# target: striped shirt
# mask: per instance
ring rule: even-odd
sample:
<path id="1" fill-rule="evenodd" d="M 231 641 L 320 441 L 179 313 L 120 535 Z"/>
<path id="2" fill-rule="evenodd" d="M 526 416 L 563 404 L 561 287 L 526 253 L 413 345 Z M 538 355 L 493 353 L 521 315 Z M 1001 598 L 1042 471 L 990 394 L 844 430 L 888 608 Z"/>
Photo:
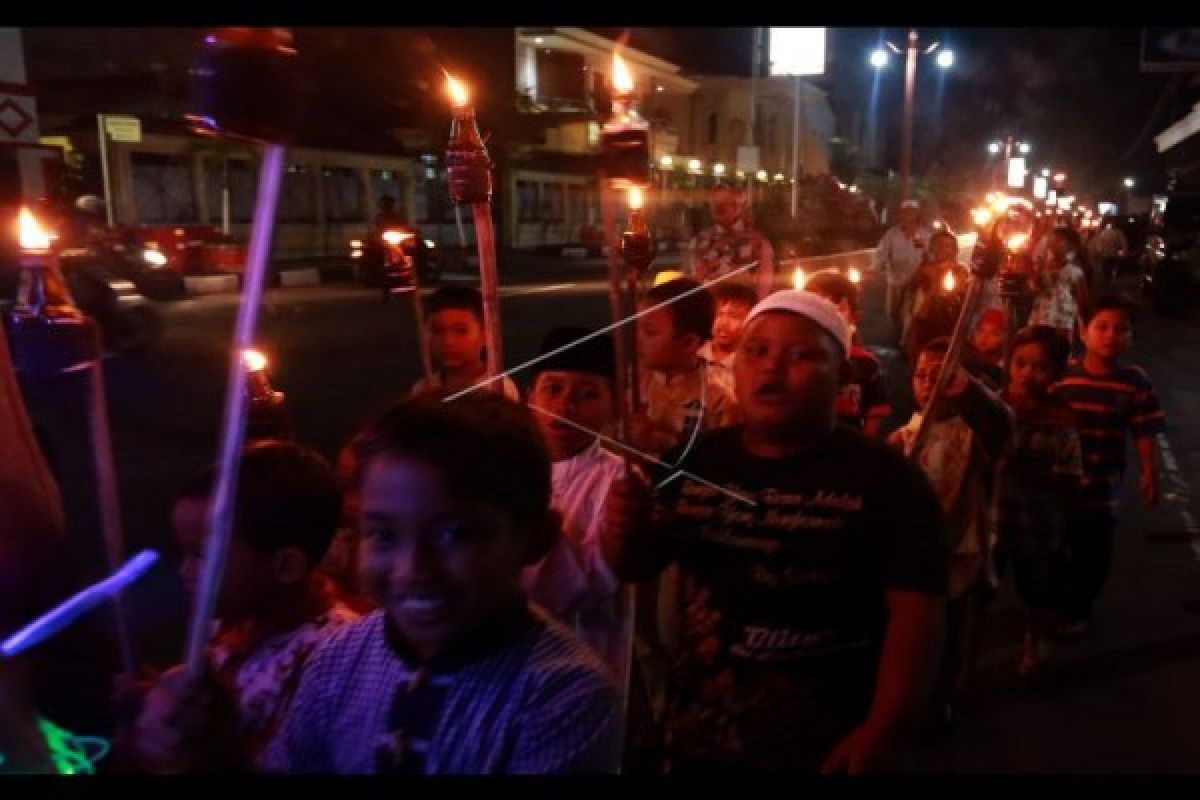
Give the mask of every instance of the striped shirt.
<path id="1" fill-rule="evenodd" d="M 519 617 L 488 626 L 512 632 L 476 648 L 469 658 L 419 669 L 379 610 L 335 633 L 312 654 L 283 727 L 264 760 L 266 768 L 278 772 L 355 774 L 401 771 L 415 760 L 424 774 L 465 774 L 612 773 L 619 759 L 620 721 L 616 690 L 599 660 L 566 629 L 535 608 L 521 607 Z M 423 709 L 403 708 L 405 695 L 424 696 Z"/>
<path id="2" fill-rule="evenodd" d="M 1082 500 L 1085 506 L 1094 510 L 1107 507 L 1114 515 L 1118 510 L 1126 464 L 1127 431 L 1136 439 L 1155 436 L 1165 430 L 1165 418 L 1156 393 L 1146 373 L 1140 367 L 1123 365 L 1106 374 L 1099 375 L 1087 372 L 1079 360 L 1071 360 L 1065 379 L 1054 387 L 1053 394 L 1067 402 L 1077 414 L 1079 435 L 1082 447 L 1084 475 Z"/>

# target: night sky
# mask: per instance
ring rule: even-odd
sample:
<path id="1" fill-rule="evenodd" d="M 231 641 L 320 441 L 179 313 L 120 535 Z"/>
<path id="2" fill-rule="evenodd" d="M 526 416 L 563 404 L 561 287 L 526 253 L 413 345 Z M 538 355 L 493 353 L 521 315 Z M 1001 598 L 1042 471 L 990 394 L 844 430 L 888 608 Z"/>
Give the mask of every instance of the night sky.
<path id="1" fill-rule="evenodd" d="M 1116 196 L 1123 176 L 1135 175 L 1141 188 L 1162 180 L 1161 163 L 1151 139 L 1190 109 L 1189 82 L 1168 74 L 1141 73 L 1139 62 L 1141 28 L 1059 28 L 920 28 L 922 42 L 940 41 L 956 53 L 955 67 L 943 74 L 930 56 L 922 56 L 918 67 L 915 133 L 916 171 L 981 171 L 987 167 L 987 142 L 1010 132 L 1031 142 L 1030 166 L 1066 170 L 1076 190 Z M 883 38 L 903 45 L 906 31 L 901 28 L 832 28 L 829 41 L 830 74 L 820 81 L 831 93 L 841 135 L 853 138 L 856 116 L 865 122 L 874 72 L 866 57 Z M 752 28 L 632 28 L 629 43 L 681 64 L 689 72 L 749 74 Z M 903 88 L 903 58 L 895 56 L 880 78 L 878 110 L 887 160 L 894 166 L 898 159 Z M 622 30 L 609 28 L 597 31 L 618 36 Z"/>

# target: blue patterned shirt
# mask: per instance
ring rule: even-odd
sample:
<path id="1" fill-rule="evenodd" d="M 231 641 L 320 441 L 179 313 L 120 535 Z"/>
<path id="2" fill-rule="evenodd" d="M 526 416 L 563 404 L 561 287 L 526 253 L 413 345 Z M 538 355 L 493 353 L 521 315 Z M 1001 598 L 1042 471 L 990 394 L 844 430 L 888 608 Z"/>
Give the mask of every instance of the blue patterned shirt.
<path id="1" fill-rule="evenodd" d="M 392 771 L 395 759 L 381 761 L 381 753 L 394 754 L 397 747 L 410 751 L 424 774 L 463 774 L 612 773 L 618 766 L 621 722 L 616 688 L 600 660 L 566 628 L 533 606 L 525 614 L 528 621 L 513 635 L 453 668 L 419 671 L 400 654 L 380 609 L 335 633 L 312 654 L 282 729 L 263 761 L 268 769 L 281 772 L 356 774 Z M 399 692 L 418 692 L 424 685 L 436 688 L 432 722 L 417 727 L 433 731 L 426 739 L 410 727 L 407 738 L 397 732 L 393 715 Z"/>

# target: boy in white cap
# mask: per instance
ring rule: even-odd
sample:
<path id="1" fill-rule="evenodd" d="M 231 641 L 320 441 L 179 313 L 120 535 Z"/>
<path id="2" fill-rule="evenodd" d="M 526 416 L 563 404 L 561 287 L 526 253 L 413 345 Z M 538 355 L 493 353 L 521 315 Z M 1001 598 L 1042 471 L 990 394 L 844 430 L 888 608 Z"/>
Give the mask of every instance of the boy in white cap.
<path id="1" fill-rule="evenodd" d="M 738 398 L 744 409 L 744 423 L 702 435 L 676 473 L 660 477 L 654 501 L 645 485 L 633 480 L 615 482 L 607 503 L 606 559 L 625 580 L 646 579 L 673 562 L 680 566 L 683 622 L 670 670 L 665 720 L 668 767 L 674 773 L 729 769 L 777 769 L 861 773 L 885 769 L 921 713 L 939 652 L 946 573 L 941 516 L 934 494 L 920 471 L 884 444 L 836 422 L 835 399 L 848 374 L 849 328 L 832 303 L 809 292 L 787 290 L 770 295 L 750 312 L 733 366 Z"/>

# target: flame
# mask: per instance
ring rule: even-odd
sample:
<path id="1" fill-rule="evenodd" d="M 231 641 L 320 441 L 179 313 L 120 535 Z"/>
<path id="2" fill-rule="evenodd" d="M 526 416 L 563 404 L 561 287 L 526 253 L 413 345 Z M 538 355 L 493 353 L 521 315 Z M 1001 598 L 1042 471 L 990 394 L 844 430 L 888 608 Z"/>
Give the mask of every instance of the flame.
<path id="1" fill-rule="evenodd" d="M 795 290 L 803 290 L 807 281 L 807 277 L 803 269 L 804 268 L 796 268 L 792 276 L 792 283 Z"/>
<path id="2" fill-rule="evenodd" d="M 637 186 L 631 186 L 628 191 L 627 200 L 630 210 L 642 210 L 644 203 L 644 197 L 642 189 Z"/>
<path id="3" fill-rule="evenodd" d="M 980 207 L 972 210 L 972 216 L 974 224 L 981 227 L 987 225 L 992 217 L 992 213 L 989 209 Z"/>
<path id="4" fill-rule="evenodd" d="M 469 94 L 466 85 L 446 72 L 446 85 L 453 104 L 457 108 L 464 108 L 468 105 L 469 99 Z"/>
<path id="5" fill-rule="evenodd" d="M 853 284 L 859 284 L 862 280 L 862 275 L 859 269 L 852 267 L 847 270 L 846 278 Z"/>
<path id="6" fill-rule="evenodd" d="M 268 359 L 262 352 L 255 349 L 245 349 L 242 353 L 242 360 L 245 367 L 249 372 L 259 372 L 264 370 L 268 364 Z"/>
<path id="7" fill-rule="evenodd" d="M 1017 233 L 1010 236 L 1006 243 L 1009 250 L 1014 251 L 1019 250 L 1027 241 L 1029 237 L 1027 233 Z"/>
<path id="8" fill-rule="evenodd" d="M 37 219 L 29 209 L 22 207 L 18 216 L 18 239 L 21 250 L 30 251 L 39 251 L 43 252 L 49 250 L 54 235 L 43 228 Z"/>
<path id="9" fill-rule="evenodd" d="M 612 66 L 612 87 L 615 92 L 619 94 L 631 94 L 635 87 L 634 79 L 625 62 L 618 53 L 614 52 Z"/>
<path id="10" fill-rule="evenodd" d="M 947 271 L 943 279 L 942 284 L 945 291 L 950 292 L 954 291 L 957 283 L 953 272 Z"/>

